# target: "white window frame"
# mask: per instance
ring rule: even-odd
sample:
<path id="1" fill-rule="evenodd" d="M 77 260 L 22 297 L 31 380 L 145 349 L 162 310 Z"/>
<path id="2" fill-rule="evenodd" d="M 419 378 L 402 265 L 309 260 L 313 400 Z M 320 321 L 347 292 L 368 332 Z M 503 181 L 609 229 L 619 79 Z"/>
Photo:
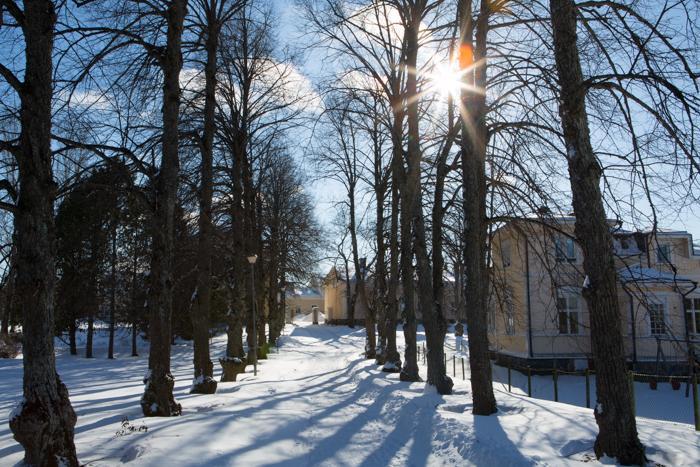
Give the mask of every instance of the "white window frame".
<path id="1" fill-rule="evenodd" d="M 667 297 L 656 295 L 647 295 L 645 298 L 645 307 L 647 311 L 646 316 L 647 328 L 648 330 L 647 337 L 665 336 L 668 334 L 667 329 L 669 325 L 668 306 L 668 302 Z M 652 328 L 651 315 L 651 311 L 648 306 L 650 304 L 663 306 L 662 318 L 664 332 L 660 333 L 654 333 Z"/>
<path id="2" fill-rule="evenodd" d="M 581 315 L 582 317 L 581 303 L 582 297 L 579 291 L 572 288 L 562 287 L 564 288 L 557 288 L 555 297 L 557 334 L 563 336 L 577 336 L 582 334 L 581 330 L 582 324 Z M 567 332 L 561 332 L 561 313 L 565 313 L 567 316 Z M 571 332 L 572 314 L 575 314 L 576 328 L 576 332 Z M 558 303 L 560 299 L 565 299 L 567 307 L 563 312 Z M 569 299 L 574 298 L 576 299 L 576 305 L 575 309 L 570 307 Z"/>
<path id="3" fill-rule="evenodd" d="M 564 235 L 555 236 L 555 260 L 559 263 L 577 263 L 577 257 L 576 244 L 573 238 Z"/>
<path id="4" fill-rule="evenodd" d="M 698 318 L 700 315 L 700 295 L 690 295 L 692 296 L 685 297 L 684 300 L 691 300 L 691 305 L 689 308 L 686 303 L 683 305 L 684 311 L 684 325 L 687 326 L 688 333 L 695 336 L 700 335 L 700 319 Z M 691 315 L 690 323 L 692 323 L 690 327 L 688 327 L 689 320 L 688 319 L 688 315 Z"/>

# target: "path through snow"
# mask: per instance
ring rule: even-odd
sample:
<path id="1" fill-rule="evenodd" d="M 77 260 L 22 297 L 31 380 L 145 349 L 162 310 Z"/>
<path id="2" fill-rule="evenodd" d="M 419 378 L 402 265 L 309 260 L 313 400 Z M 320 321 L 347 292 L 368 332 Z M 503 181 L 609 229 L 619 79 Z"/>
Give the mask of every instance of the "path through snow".
<path id="1" fill-rule="evenodd" d="M 132 358 L 122 354 L 112 361 L 102 358 L 89 360 L 60 353 L 57 360 L 60 374 L 68 386 L 78 417 L 76 440 L 80 460 L 91 466 L 123 465 L 148 466 L 319 466 L 528 465 L 568 465 L 590 460 L 596 430 L 591 410 L 509 394 L 496 385 L 500 414 L 490 417 L 475 417 L 470 414 L 469 384 L 457 377 L 454 395 L 443 397 L 425 389 L 425 383 L 399 383 L 397 374 L 383 374 L 374 363 L 363 359 L 364 330 L 319 325 L 287 325 L 280 352 L 260 364 L 257 378 L 246 372 L 236 383 L 220 383 L 216 395 L 188 395 L 192 372 L 190 343 L 180 343 L 173 348 L 173 368 L 176 379 L 176 396 L 183 406 L 184 416 L 165 419 L 142 419 L 138 402 L 142 392 L 141 379 L 146 369 L 147 357 Z M 700 465 L 699 438 L 690 425 L 639 418 L 640 433 L 654 460 L 665 465 Z M 0 466 L 13 465 L 21 460 L 22 451 L 10 434 L 6 418 L 21 394 L 21 359 L 0 361 Z M 138 427 L 144 422 L 149 430 L 116 437 L 124 416 Z M 225 351 L 225 335 L 212 339 L 213 360 Z M 123 336 L 119 345 L 128 348 L 128 336 Z"/>

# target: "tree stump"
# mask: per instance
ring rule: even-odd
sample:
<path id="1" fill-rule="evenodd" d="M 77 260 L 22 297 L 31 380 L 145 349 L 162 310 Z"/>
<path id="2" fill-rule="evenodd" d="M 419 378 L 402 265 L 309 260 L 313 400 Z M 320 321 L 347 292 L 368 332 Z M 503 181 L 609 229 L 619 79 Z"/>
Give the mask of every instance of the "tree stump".
<path id="1" fill-rule="evenodd" d="M 223 371 L 220 382 L 235 382 L 239 373 L 245 372 L 246 365 L 245 357 L 241 358 L 237 357 L 227 357 L 223 358 L 220 358 L 219 361 L 223 369 Z"/>

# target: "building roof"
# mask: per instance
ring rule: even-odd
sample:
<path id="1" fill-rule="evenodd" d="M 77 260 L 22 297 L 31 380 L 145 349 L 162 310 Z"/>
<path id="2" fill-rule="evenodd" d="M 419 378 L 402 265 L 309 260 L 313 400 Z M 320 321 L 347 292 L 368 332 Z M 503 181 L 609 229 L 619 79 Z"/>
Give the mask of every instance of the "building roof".
<path id="1" fill-rule="evenodd" d="M 315 289 L 308 287 L 297 287 L 292 290 L 287 290 L 286 294 L 288 298 L 289 297 L 310 298 L 322 298 L 321 292 Z"/>
<path id="2" fill-rule="evenodd" d="M 667 284 L 686 283 L 694 283 L 696 282 L 687 277 L 675 274 L 671 272 L 663 271 L 653 268 L 645 268 L 637 265 L 623 268 L 618 270 L 618 277 L 622 283 L 638 282 Z"/>

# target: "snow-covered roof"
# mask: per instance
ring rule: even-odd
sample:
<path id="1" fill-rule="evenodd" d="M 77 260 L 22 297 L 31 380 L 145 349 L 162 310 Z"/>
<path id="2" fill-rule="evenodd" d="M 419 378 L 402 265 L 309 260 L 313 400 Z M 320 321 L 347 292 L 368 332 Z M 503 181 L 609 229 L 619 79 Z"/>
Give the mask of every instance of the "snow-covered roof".
<path id="1" fill-rule="evenodd" d="M 684 276 L 678 275 L 673 273 L 652 268 L 644 268 L 636 265 L 619 269 L 618 274 L 620 281 L 624 283 L 635 282 L 661 283 L 668 284 L 672 284 L 681 282 L 686 283 L 693 283 L 693 280 Z"/>
<path id="2" fill-rule="evenodd" d="M 293 297 L 314 298 L 320 298 L 323 296 L 319 291 L 309 287 L 297 287 L 292 290 L 288 290 L 286 293 L 288 297 Z"/>

